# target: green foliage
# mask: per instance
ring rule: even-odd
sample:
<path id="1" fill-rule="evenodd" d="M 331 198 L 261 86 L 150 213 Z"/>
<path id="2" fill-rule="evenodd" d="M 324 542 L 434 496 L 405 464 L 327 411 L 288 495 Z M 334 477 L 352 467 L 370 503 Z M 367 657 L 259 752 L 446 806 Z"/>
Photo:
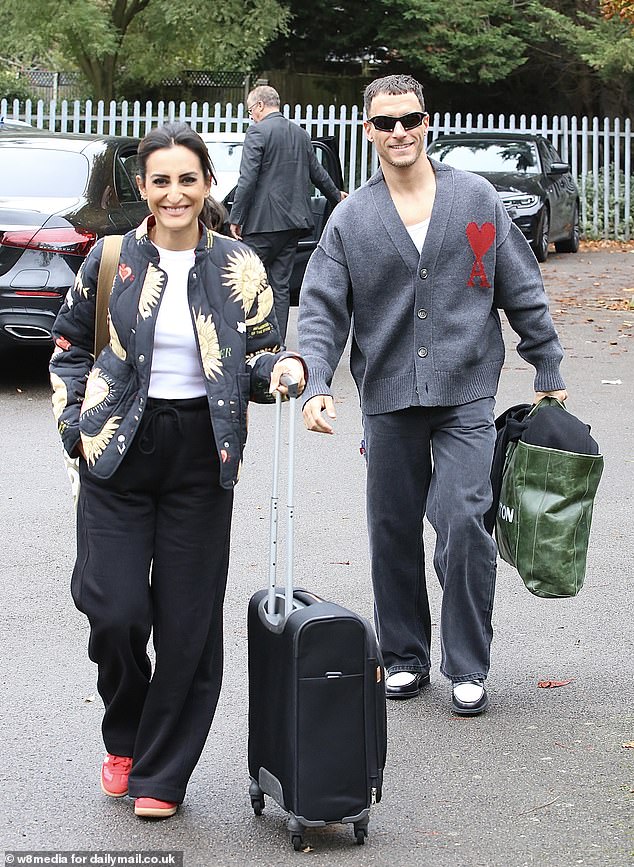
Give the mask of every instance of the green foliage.
<path id="1" fill-rule="evenodd" d="M 120 57 L 128 76 L 151 84 L 177 74 L 186 68 L 201 69 L 250 70 L 274 36 L 285 29 L 289 13 L 277 0 L 223 0 L 219 2 L 201 2 L 197 0 L 151 0 L 145 13 L 136 17 Z"/>
<path id="2" fill-rule="evenodd" d="M 634 42 L 631 26 L 615 17 L 608 20 L 599 15 L 597 10 L 594 15 L 580 10 L 573 15 L 567 15 L 557 10 L 536 2 L 531 2 L 527 10 L 532 27 L 531 31 L 533 44 L 537 45 L 550 43 L 553 50 L 563 50 L 569 62 L 574 59 L 581 61 L 597 74 L 601 80 L 608 82 L 621 75 L 630 75 L 634 73 Z"/>
<path id="3" fill-rule="evenodd" d="M 291 15 L 288 29 L 270 44 L 262 59 L 264 65 L 276 68 L 306 69 L 316 67 L 328 60 L 348 61 L 374 55 L 382 44 L 383 32 L 382 26 L 389 13 L 389 4 L 381 0 L 339 0 L 335 3 L 330 0 L 286 0 Z"/>
<path id="4" fill-rule="evenodd" d="M 13 70 L 0 68 L 0 99 L 6 98 L 10 102 L 16 99 L 23 101 L 33 97 L 33 93 L 23 79 L 19 78 Z"/>
<path id="5" fill-rule="evenodd" d="M 503 79 L 526 62 L 527 43 L 522 36 L 522 19 L 516 5 L 505 0 L 454 0 L 391 0 L 392 14 L 385 21 L 383 32 L 389 45 L 399 58 L 424 69 L 431 76 L 441 81 L 468 83 L 490 83 Z"/>
<path id="6" fill-rule="evenodd" d="M 22 59 L 28 56 L 50 61 L 53 56 L 64 58 L 62 66 L 67 70 L 71 64 L 80 70 L 92 86 L 94 97 L 108 99 L 117 96 L 117 81 L 135 79 L 150 83 L 178 74 L 185 68 L 216 68 L 248 70 L 262 53 L 270 40 L 286 27 L 289 11 L 277 0 L 132 0 L 29 0 L 29 14 L 25 15 L 24 0 L 0 0 L 0 16 L 4 29 L 0 36 L 0 52 Z"/>
<path id="7" fill-rule="evenodd" d="M 595 175 L 591 171 L 586 175 L 584 183 L 579 185 L 581 198 L 585 201 L 586 213 L 586 218 L 581 227 L 582 235 L 588 239 L 597 239 L 605 237 L 617 240 L 625 240 L 634 237 L 634 216 L 631 212 L 626 214 L 623 196 L 625 181 L 625 173 L 621 170 L 619 174 L 619 199 L 617 203 L 614 188 L 614 173 L 612 169 L 608 170 L 609 183 L 608 200 L 609 204 L 607 218 L 604 209 L 605 183 L 605 168 L 600 168 L 596 178 L 596 192 L 595 188 Z M 614 230 L 614 215 L 617 208 L 620 216 L 618 231 Z M 595 230 L 594 221 L 594 202 L 597 202 L 597 224 Z M 634 174 L 630 178 L 631 195 L 634 195 Z"/>
<path id="8" fill-rule="evenodd" d="M 585 114 L 628 114 L 634 106 L 634 29 L 616 13 L 608 21 L 601 13 L 600 0 L 370 0 L 190 0 L 27 0 L 0 0 L 0 55 L 26 66 L 82 72 L 95 99 L 109 99 L 159 86 L 162 80 L 179 76 L 185 70 L 227 70 L 254 72 L 262 68 L 307 72 L 319 68 L 336 75 L 350 71 L 349 62 L 365 76 L 407 71 L 419 77 L 440 105 L 457 110 L 487 110 L 491 106 L 510 112 L 518 105 L 530 112 Z M 606 5 L 630 7 L 631 0 Z"/>

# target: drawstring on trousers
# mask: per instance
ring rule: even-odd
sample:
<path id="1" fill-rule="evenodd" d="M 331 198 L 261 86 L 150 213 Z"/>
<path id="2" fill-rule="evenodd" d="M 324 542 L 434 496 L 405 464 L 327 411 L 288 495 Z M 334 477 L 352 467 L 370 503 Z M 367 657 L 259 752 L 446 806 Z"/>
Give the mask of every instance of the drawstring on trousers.
<path id="1" fill-rule="evenodd" d="M 156 446 L 155 430 L 156 426 L 156 419 L 161 415 L 169 415 L 174 419 L 178 434 L 182 435 L 181 411 L 198 410 L 207 407 L 207 397 L 191 399 L 176 400 L 149 398 L 143 418 L 143 428 L 141 437 L 139 441 L 139 450 L 142 454 L 149 455 L 154 453 Z"/>

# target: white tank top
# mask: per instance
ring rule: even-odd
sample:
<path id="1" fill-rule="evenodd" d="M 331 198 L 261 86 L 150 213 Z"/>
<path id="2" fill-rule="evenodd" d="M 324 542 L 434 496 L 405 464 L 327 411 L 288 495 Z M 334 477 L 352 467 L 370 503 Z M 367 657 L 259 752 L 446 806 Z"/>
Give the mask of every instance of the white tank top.
<path id="1" fill-rule="evenodd" d="M 406 228 L 420 255 L 429 227 L 430 218 L 427 219 L 419 223 L 408 226 Z"/>
<path id="2" fill-rule="evenodd" d="M 149 391 L 149 396 L 155 398 L 185 399 L 204 396 L 206 392 L 199 354 L 194 333 L 194 328 L 187 295 L 188 276 L 195 262 L 195 250 L 173 251 L 157 247 L 160 257 L 160 266 L 168 276 L 156 322 Z"/>

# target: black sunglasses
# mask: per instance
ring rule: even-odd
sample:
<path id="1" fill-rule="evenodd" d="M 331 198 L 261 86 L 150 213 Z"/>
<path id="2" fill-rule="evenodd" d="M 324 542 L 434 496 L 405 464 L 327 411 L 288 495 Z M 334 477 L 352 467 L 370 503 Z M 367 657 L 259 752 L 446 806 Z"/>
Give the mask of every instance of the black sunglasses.
<path id="1" fill-rule="evenodd" d="M 378 115 L 372 118 L 369 118 L 369 122 L 373 124 L 376 129 L 383 132 L 393 132 L 397 123 L 400 122 L 404 130 L 408 131 L 420 126 L 427 115 L 427 112 L 412 112 L 405 115 L 398 117 L 382 115 Z"/>

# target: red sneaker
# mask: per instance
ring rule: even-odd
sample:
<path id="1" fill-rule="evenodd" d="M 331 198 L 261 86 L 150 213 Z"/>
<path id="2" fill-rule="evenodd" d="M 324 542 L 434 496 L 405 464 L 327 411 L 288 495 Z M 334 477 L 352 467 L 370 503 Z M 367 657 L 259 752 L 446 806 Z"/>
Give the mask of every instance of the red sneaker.
<path id="1" fill-rule="evenodd" d="M 166 818 L 175 814 L 179 805 L 176 803 L 163 801 L 152 798 L 137 798 L 135 801 L 135 815 L 150 818 Z"/>
<path id="2" fill-rule="evenodd" d="M 104 794 L 117 798 L 125 796 L 128 792 L 128 780 L 132 764 L 132 758 L 128 757 L 118 756 L 107 753 L 102 765 L 101 772 L 101 788 Z"/>

